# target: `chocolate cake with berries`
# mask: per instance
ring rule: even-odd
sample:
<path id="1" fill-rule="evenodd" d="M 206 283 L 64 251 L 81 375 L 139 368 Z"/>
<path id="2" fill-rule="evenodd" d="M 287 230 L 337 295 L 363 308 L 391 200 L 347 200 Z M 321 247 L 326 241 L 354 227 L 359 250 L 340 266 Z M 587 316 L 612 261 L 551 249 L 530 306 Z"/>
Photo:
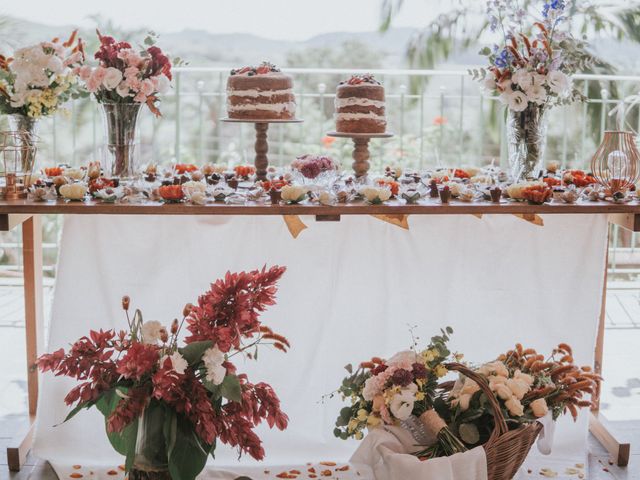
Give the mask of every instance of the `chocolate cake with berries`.
<path id="1" fill-rule="evenodd" d="M 287 120 L 294 119 L 296 107 L 292 78 L 284 74 L 272 64 L 264 62 L 259 67 L 246 67 L 232 70 L 227 82 L 227 105 L 228 117 L 234 119 Z"/>
<path id="2" fill-rule="evenodd" d="M 355 75 L 346 81 L 341 82 L 337 88 L 335 104 L 336 131 L 342 133 L 385 133 L 386 129 L 385 104 L 385 96 L 384 87 L 373 76 L 369 75 Z"/>

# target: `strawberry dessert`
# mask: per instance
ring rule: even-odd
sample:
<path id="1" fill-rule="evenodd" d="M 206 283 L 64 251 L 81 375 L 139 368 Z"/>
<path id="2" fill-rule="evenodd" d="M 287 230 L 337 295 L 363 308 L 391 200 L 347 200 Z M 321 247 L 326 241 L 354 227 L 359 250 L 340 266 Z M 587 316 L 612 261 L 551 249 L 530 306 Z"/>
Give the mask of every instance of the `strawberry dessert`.
<path id="1" fill-rule="evenodd" d="M 386 129 L 385 104 L 385 96 L 384 87 L 371 75 L 355 75 L 338 85 L 335 99 L 336 121 L 336 130 L 341 133 L 385 133 Z"/>
<path id="2" fill-rule="evenodd" d="M 227 82 L 227 109 L 229 118 L 251 120 L 287 120 L 294 119 L 296 106 L 292 78 L 284 74 L 276 67 L 269 63 L 265 62 L 257 67 L 246 67 L 232 70 Z"/>

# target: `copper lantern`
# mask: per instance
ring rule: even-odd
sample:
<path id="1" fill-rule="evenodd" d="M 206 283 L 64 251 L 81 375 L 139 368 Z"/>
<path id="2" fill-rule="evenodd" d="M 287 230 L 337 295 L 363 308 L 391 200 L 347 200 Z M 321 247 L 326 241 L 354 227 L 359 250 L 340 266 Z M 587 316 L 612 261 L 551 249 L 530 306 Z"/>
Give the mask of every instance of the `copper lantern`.
<path id="1" fill-rule="evenodd" d="M 0 173 L 0 179 L 4 179 L 2 187 L 3 198 L 7 200 L 15 200 L 26 196 L 26 189 L 31 183 L 37 149 L 35 135 L 25 131 L 4 131 L 0 133 L 0 167 L 2 170 Z"/>
<path id="2" fill-rule="evenodd" d="M 635 136 L 632 132 L 620 131 L 605 131 L 602 143 L 591 160 L 591 170 L 597 182 L 605 188 L 606 194 L 611 196 L 623 194 L 638 181 L 640 174 L 640 155 L 636 143 Z"/>

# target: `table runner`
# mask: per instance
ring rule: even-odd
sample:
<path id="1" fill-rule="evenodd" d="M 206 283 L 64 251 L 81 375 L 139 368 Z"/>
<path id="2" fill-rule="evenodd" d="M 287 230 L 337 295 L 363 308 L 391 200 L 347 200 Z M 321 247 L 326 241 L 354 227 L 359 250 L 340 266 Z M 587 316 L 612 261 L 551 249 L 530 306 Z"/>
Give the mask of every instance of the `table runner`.
<path id="1" fill-rule="evenodd" d="M 390 355 L 410 345 L 409 325 L 417 325 L 416 333 L 426 340 L 441 327 L 449 325 L 455 329 L 451 346 L 475 362 L 487 361 L 519 341 L 540 351 L 549 351 L 562 340 L 572 343 L 578 364 L 592 364 L 602 291 L 607 229 L 606 215 L 547 215 L 543 228 L 508 215 L 488 215 L 480 219 L 470 216 L 411 216 L 408 231 L 367 216 L 343 216 L 341 222 L 315 222 L 312 216 L 301 218 L 310 227 L 293 240 L 280 217 L 136 216 L 69 216 L 65 218 L 47 351 L 52 351 L 87 333 L 90 328 L 121 328 L 126 324 L 119 305 L 122 294 L 130 294 L 133 307 L 141 307 L 147 320 L 155 319 L 167 324 L 226 270 L 252 269 L 277 263 L 289 267 L 281 282 L 277 304 L 264 315 L 265 323 L 288 336 L 294 346 L 288 355 L 263 349 L 259 363 L 238 364 L 252 379 L 272 383 L 292 421 L 286 433 L 259 429 L 267 453 L 265 465 L 288 465 L 326 460 L 345 462 L 358 445 L 333 438 L 332 427 L 340 405 L 337 399 L 321 403 L 321 396 L 335 389 L 343 375 L 343 365 L 376 355 Z M 42 380 L 34 453 L 50 461 L 65 479 L 70 465 L 117 465 L 122 460 L 112 451 L 105 436 L 102 417 L 97 411 L 83 412 L 69 423 L 55 427 L 67 414 L 62 399 L 73 383 L 69 380 L 45 375 Z M 529 462 L 533 470 L 541 463 L 561 470 L 585 459 L 587 428 L 586 414 L 575 424 L 565 419 L 559 424 L 553 456 Z M 230 466 L 236 473 L 247 467 L 265 470 L 247 457 L 238 464 L 235 453 L 219 445 L 215 467 Z"/>

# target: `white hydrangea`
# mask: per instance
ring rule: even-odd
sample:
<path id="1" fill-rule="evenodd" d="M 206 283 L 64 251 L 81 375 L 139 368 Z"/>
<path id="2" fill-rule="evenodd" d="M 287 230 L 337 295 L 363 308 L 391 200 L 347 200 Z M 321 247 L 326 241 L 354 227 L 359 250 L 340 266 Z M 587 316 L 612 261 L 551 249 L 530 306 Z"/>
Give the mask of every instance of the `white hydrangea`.
<path id="1" fill-rule="evenodd" d="M 226 368 L 222 365 L 225 361 L 225 354 L 218 349 L 217 345 L 215 345 L 205 351 L 202 358 L 207 372 L 206 379 L 216 385 L 220 385 L 223 381 L 226 375 Z"/>

